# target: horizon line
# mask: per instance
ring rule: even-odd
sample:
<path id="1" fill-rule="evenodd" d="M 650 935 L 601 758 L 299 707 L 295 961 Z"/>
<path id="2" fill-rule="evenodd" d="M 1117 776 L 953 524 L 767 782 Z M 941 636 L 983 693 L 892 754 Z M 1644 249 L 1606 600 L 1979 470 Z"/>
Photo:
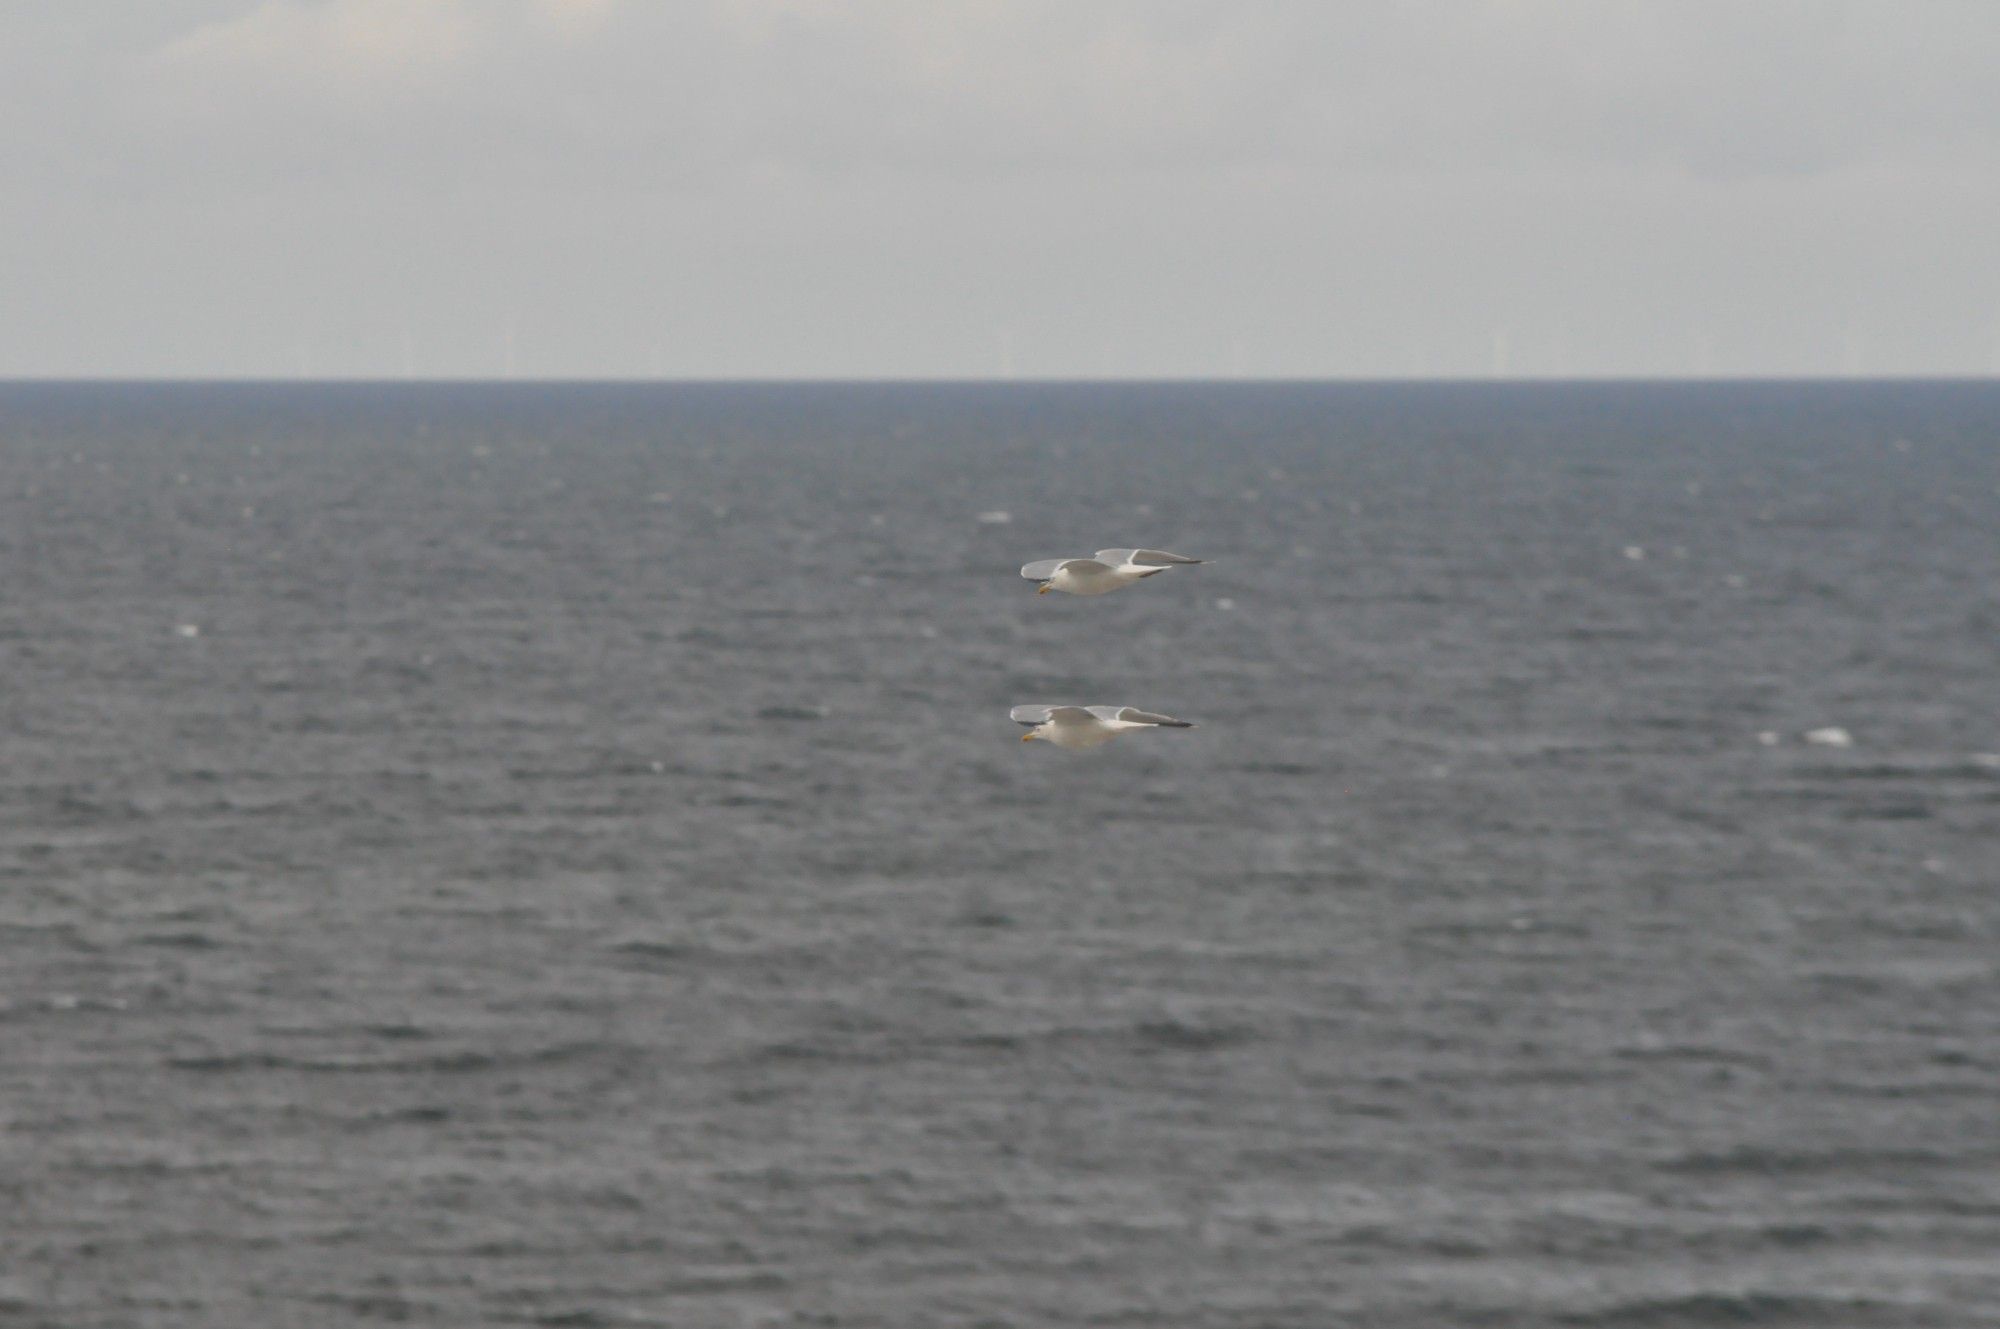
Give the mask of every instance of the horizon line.
<path id="1" fill-rule="evenodd" d="M 1879 374 L 1825 373 L 1779 373 L 1500 375 L 1053 375 L 563 375 L 326 375 L 0 374 L 0 386 L 434 386 L 981 386 L 1210 386 L 1399 385 L 1480 386 L 1794 384 L 2000 383 L 2000 372 L 1919 372 Z"/>

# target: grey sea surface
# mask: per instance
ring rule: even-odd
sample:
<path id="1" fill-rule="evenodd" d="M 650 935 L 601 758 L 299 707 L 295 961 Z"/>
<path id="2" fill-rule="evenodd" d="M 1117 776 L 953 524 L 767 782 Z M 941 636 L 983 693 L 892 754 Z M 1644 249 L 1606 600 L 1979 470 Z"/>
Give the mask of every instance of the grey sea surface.
<path id="1" fill-rule="evenodd" d="M 1315 1326 L 2000 1326 L 2000 386 L 1990 383 L 1689 385 L 0 385 L 0 1324 L 32 1326 Z M 1131 703 L 1200 721 L 1078 755 L 1018 741 L 1016 702 Z M 1019 563 L 1127 544 L 1215 559 L 1099 600 L 1035 595 Z"/>

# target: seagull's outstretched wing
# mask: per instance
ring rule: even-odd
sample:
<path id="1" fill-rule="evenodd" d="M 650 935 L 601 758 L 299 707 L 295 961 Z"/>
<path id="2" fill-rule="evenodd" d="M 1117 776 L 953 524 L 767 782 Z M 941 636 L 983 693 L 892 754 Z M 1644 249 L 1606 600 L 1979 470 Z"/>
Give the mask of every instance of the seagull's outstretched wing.
<path id="1" fill-rule="evenodd" d="M 1101 562 L 1115 566 L 1128 562 L 1139 566 L 1160 567 L 1202 564 L 1208 561 L 1163 551 L 1146 549 L 1111 549 L 1097 551 L 1095 558 Z"/>
<path id="2" fill-rule="evenodd" d="M 1089 712 L 1103 720 L 1156 726 L 1189 728 L 1196 727 L 1192 722 L 1183 721 L 1158 713 L 1146 712 L 1130 706 L 1093 706 L 1088 708 Z"/>
<path id="3" fill-rule="evenodd" d="M 1010 712 L 1010 718 L 1021 725 L 1036 726 L 1052 720 L 1071 722 L 1091 719 L 1093 709 L 1075 706 L 1059 706 L 1028 704 L 1014 707 Z"/>

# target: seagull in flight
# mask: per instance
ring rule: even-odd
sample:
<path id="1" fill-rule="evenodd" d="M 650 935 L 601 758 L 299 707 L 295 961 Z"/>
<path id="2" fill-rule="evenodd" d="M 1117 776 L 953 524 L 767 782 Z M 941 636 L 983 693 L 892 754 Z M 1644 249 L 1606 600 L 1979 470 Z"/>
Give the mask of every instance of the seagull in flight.
<path id="1" fill-rule="evenodd" d="M 1040 583 L 1038 595 L 1053 590 L 1079 595 L 1099 595 L 1118 590 L 1177 565 L 1196 565 L 1209 561 L 1151 549 L 1110 549 L 1098 551 L 1092 558 L 1049 559 L 1029 563 L 1020 570 L 1023 578 Z"/>
<path id="2" fill-rule="evenodd" d="M 1029 728 L 1022 738 L 1022 742 L 1043 739 L 1065 749 L 1083 749 L 1098 746 L 1125 732 L 1146 728 L 1194 728 L 1193 723 L 1127 706 L 1022 705 L 1012 708 L 1010 719 Z"/>

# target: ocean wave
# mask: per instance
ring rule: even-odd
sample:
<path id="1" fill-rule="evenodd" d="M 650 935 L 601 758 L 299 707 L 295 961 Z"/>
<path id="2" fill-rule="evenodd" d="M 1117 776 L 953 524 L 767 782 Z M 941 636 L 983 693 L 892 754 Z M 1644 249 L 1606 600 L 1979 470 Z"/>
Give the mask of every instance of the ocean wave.
<path id="1" fill-rule="evenodd" d="M 211 1074 L 280 1071 L 320 1074 L 466 1074 L 560 1063 L 613 1054 L 618 1049 L 602 1043 L 566 1043 L 512 1052 L 454 1051 L 419 1057 L 388 1058 L 363 1056 L 341 1057 L 306 1057 L 267 1051 L 228 1052 L 168 1057 L 164 1062 L 170 1069 Z"/>
<path id="2" fill-rule="evenodd" d="M 1753 1291 L 1749 1292 L 1705 1292 L 1633 1299 L 1609 1304 L 1587 1312 L 1566 1312 L 1553 1317 L 1555 1323 L 1605 1329 L 1666 1329 L 1740 1325 L 1795 1325 L 1821 1329 L 1831 1326 L 1853 1329 L 1876 1322 L 1871 1317 L 1879 1313 L 1882 1324 L 1908 1324 L 1909 1307 L 1862 1298 Z"/>
<path id="3" fill-rule="evenodd" d="M 1697 1150 L 1658 1160 L 1653 1165 L 1665 1171 L 1700 1174 L 1748 1173 L 1753 1174 L 1791 1174 L 1890 1171 L 1915 1168 L 1945 1168 L 1965 1166 L 1970 1160 L 1965 1152 L 1936 1149 L 1873 1149 L 1855 1148 L 1814 1151 L 1777 1146 L 1744 1144 L 1717 1150 Z"/>

